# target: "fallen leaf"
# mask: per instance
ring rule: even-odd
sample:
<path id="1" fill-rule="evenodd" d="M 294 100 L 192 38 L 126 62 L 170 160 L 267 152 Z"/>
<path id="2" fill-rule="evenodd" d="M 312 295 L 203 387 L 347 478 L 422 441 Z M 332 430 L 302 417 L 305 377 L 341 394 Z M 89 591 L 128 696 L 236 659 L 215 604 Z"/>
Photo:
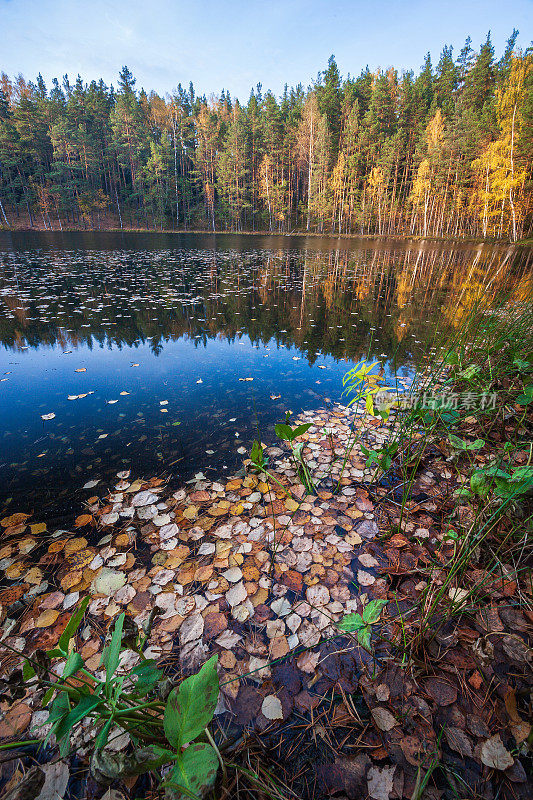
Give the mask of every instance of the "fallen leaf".
<path id="1" fill-rule="evenodd" d="M 445 737 L 450 748 L 465 757 L 472 757 L 473 753 L 472 744 L 468 736 L 460 729 L 456 727 L 446 727 L 444 731 Z"/>
<path id="2" fill-rule="evenodd" d="M 382 731 L 390 731 L 393 727 L 397 725 L 397 722 L 393 715 L 385 708 L 377 707 L 372 709 L 371 710 L 371 714 L 378 728 Z"/>
<path id="3" fill-rule="evenodd" d="M 27 728 L 31 721 L 32 713 L 29 705 L 23 702 L 18 702 L 13 705 L 6 713 L 4 717 L 0 722 L 0 740 L 9 738 L 17 735 L 21 733 Z"/>
<path id="4" fill-rule="evenodd" d="M 20 512 L 11 515 L 0 520 L 0 524 L 4 527 L 13 527 L 24 524 L 31 515 Z"/>
<path id="5" fill-rule="evenodd" d="M 91 514 L 82 514 L 77 517 L 75 521 L 75 527 L 79 528 L 91 524 L 93 518 Z"/>
<path id="6" fill-rule="evenodd" d="M 43 611 L 35 621 L 34 625 L 38 628 L 45 628 L 50 626 L 54 624 L 59 616 L 58 610 L 48 609 Z"/>
<path id="7" fill-rule="evenodd" d="M 226 594 L 225 596 L 228 603 L 231 607 L 238 605 L 246 600 L 248 595 L 243 583 L 241 581 L 233 585 Z"/>
<path id="8" fill-rule="evenodd" d="M 514 764 L 514 760 L 510 753 L 504 746 L 498 733 L 482 743 L 480 753 L 482 763 L 488 767 L 502 771 L 510 767 Z"/>
<path id="9" fill-rule="evenodd" d="M 60 584 L 64 591 L 68 591 L 75 586 L 77 586 L 80 582 L 82 580 L 83 574 L 81 570 L 74 570 L 69 572 L 61 579 Z"/>
<path id="10" fill-rule="evenodd" d="M 358 570 L 357 575 L 357 579 L 358 583 L 362 586 L 369 586 L 373 585 L 376 581 L 376 577 L 370 573 L 363 570 Z"/>
<path id="11" fill-rule="evenodd" d="M 98 594 L 102 594 L 108 596 L 112 595 L 126 584 L 126 576 L 124 572 L 118 571 L 105 567 L 103 567 L 99 573 L 94 579 L 91 586 L 91 592 Z"/>
<path id="12" fill-rule="evenodd" d="M 197 640 L 202 636 L 204 628 L 204 620 L 200 613 L 196 613 L 186 618 L 180 627 L 179 632 L 180 644 L 184 645 Z"/>
<path id="13" fill-rule="evenodd" d="M 368 784 L 368 795 L 375 800 L 389 800 L 391 794 L 393 790 L 393 780 L 396 767 L 394 766 L 380 768 L 375 766 L 371 766 L 367 774 Z"/>
<path id="14" fill-rule="evenodd" d="M 283 713 L 281 701 L 274 695 L 269 695 L 264 698 L 261 708 L 261 711 L 267 719 L 272 720 L 283 719 Z"/>
<path id="15" fill-rule="evenodd" d="M 442 679 L 438 678 L 429 678 L 426 682 L 425 686 L 428 693 L 435 702 L 440 706 L 446 706 L 455 702 L 457 698 L 457 689 L 449 683 Z"/>
<path id="16" fill-rule="evenodd" d="M 40 792 L 35 800 L 63 800 L 70 776 L 70 770 L 68 764 L 64 761 L 58 761 L 43 765 L 41 767 L 45 774 L 45 782 Z"/>

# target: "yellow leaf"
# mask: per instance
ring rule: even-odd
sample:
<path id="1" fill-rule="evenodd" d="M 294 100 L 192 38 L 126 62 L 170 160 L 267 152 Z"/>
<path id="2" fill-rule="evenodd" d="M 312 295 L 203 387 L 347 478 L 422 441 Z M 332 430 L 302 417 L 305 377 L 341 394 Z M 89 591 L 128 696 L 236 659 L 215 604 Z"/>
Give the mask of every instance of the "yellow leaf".
<path id="1" fill-rule="evenodd" d="M 61 586 L 64 591 L 68 591 L 75 586 L 81 582 L 82 578 L 82 570 L 75 570 L 68 573 L 62 578 L 60 582 Z"/>
<path id="2" fill-rule="evenodd" d="M 51 543 L 48 548 L 48 553 L 54 554 L 60 552 L 64 547 L 66 543 L 66 540 L 58 540 Z"/>
<path id="3" fill-rule="evenodd" d="M 85 548 L 88 544 L 87 539 L 83 537 L 80 537 L 67 541 L 64 547 L 65 556 L 67 557 Z"/>
<path id="4" fill-rule="evenodd" d="M 290 511 L 296 511 L 299 507 L 299 503 L 298 503 L 294 500 L 291 498 L 287 498 L 285 501 L 285 507 Z"/>
<path id="5" fill-rule="evenodd" d="M 54 624 L 59 616 L 59 612 L 57 610 L 49 609 L 42 612 L 35 622 L 35 627 L 40 628 L 45 628 L 50 626 Z"/>
<path id="6" fill-rule="evenodd" d="M 195 506 L 191 505 L 186 508 L 183 512 L 183 517 L 188 520 L 192 520 L 196 518 L 198 514 L 198 508 Z"/>
<path id="7" fill-rule="evenodd" d="M 38 585 L 42 583 L 43 578 L 43 574 L 41 570 L 37 567 L 33 567 L 25 574 L 24 578 L 26 582 L 34 585 Z"/>
<path id="8" fill-rule="evenodd" d="M 31 515 L 25 513 L 19 512 L 11 515 L 0 520 L 0 524 L 4 527 L 15 527 L 24 524 Z"/>
<path id="9" fill-rule="evenodd" d="M 46 523 L 35 523 L 30 526 L 31 533 L 34 535 L 37 535 L 46 531 L 47 528 Z"/>

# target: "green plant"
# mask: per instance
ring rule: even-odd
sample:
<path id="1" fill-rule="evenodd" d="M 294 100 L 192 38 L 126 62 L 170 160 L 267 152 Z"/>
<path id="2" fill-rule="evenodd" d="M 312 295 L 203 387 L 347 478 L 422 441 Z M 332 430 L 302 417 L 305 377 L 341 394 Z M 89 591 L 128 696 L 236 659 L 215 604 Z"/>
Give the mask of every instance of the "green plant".
<path id="1" fill-rule="evenodd" d="M 85 598 L 69 622 L 56 647 L 36 659 L 26 658 L 23 671 L 24 680 L 38 679 L 46 691 L 42 705 L 50 705 L 49 720 L 51 728 L 44 744 L 55 734 L 62 758 L 69 753 L 73 727 L 83 719 L 90 718 L 94 723 L 95 732 L 93 762 L 101 771 L 112 769 L 99 754 L 107 743 L 111 731 L 116 727 L 128 732 L 135 749 L 132 757 L 113 763 L 112 776 L 118 777 L 122 768 L 123 774 L 140 774 L 170 764 L 170 772 L 163 785 L 168 788 L 173 798 L 200 797 L 215 781 L 220 755 L 207 728 L 213 717 L 219 694 L 219 684 L 216 666 L 218 656 L 214 656 L 204 664 L 198 673 L 185 679 L 171 691 L 165 703 L 162 698 L 166 678 L 153 660 L 146 658 L 141 654 L 147 637 L 126 643 L 123 637 L 126 618 L 124 613 L 117 618 L 109 644 L 104 649 L 100 666 L 105 668 L 105 677 L 101 679 L 87 669 L 81 656 L 72 646 L 72 640 L 81 623 L 90 599 Z M 137 652 L 142 660 L 125 675 L 117 674 L 121 652 L 132 649 Z M 51 658 L 67 658 L 61 676 L 54 675 Z"/>
<path id="2" fill-rule="evenodd" d="M 369 364 L 363 359 L 353 369 L 348 371 L 343 377 L 343 396 L 349 397 L 348 407 L 358 403 L 363 400 L 368 414 L 375 416 L 374 398 L 380 392 L 387 392 L 391 388 L 384 386 L 383 368 L 378 373 L 372 372 L 379 363 L 378 361 Z M 341 486 L 340 481 L 344 473 L 348 459 L 360 435 L 353 422 L 346 448 L 337 484 L 337 492 Z M 391 402 L 378 410 L 377 415 L 386 421 L 390 415 Z M 373 456 L 372 460 L 379 459 L 378 451 L 372 451 L 362 447 L 363 452 L 369 457 Z"/>
<path id="3" fill-rule="evenodd" d="M 337 623 L 337 627 L 345 632 L 355 633 L 360 644 L 367 650 L 371 651 L 371 644 L 372 626 L 378 622 L 380 618 L 382 609 L 387 601 L 383 600 L 373 600 L 366 604 L 361 614 L 357 613 L 351 613 L 346 615 Z"/>
<path id="4" fill-rule="evenodd" d="M 521 466 L 509 472 L 502 470 L 497 465 L 475 470 L 470 479 L 470 489 L 466 488 L 459 490 L 458 495 L 462 497 L 471 497 L 475 495 L 481 498 L 487 498 L 492 492 L 495 498 L 506 500 L 528 493 L 533 487 L 533 466 Z"/>
<path id="5" fill-rule="evenodd" d="M 384 381 L 383 370 L 377 373 L 372 372 L 379 363 L 378 361 L 368 364 L 364 359 L 353 368 L 346 373 L 343 377 L 343 394 L 350 398 L 347 406 L 355 405 L 361 400 L 365 400 L 365 407 L 367 412 L 375 417 L 374 398 L 379 392 L 387 392 L 392 388 L 383 386 Z M 386 420 L 389 414 L 389 408 L 384 408 L 379 410 L 377 415 Z"/>
<path id="6" fill-rule="evenodd" d="M 368 448 L 361 444 L 360 445 L 360 450 L 366 458 L 366 466 L 370 467 L 374 464 L 384 473 L 388 471 L 392 465 L 394 459 L 398 452 L 399 446 L 399 441 L 393 439 L 393 441 L 385 445 L 379 450 Z"/>
<path id="7" fill-rule="evenodd" d="M 450 443 L 455 450 L 462 451 L 473 451 L 481 449 L 485 445 L 485 441 L 481 439 L 477 439 L 473 442 L 468 442 L 460 438 L 453 434 L 449 434 L 448 438 Z"/>
<path id="8" fill-rule="evenodd" d="M 306 433 L 311 426 L 310 422 L 292 427 L 289 425 L 291 413 L 287 411 L 285 422 L 276 424 L 275 429 L 276 436 L 283 441 L 287 441 L 291 450 L 292 455 L 300 476 L 301 480 L 308 492 L 313 492 L 315 487 L 308 467 L 306 465 L 303 452 L 305 443 L 294 441 L 299 437 Z"/>

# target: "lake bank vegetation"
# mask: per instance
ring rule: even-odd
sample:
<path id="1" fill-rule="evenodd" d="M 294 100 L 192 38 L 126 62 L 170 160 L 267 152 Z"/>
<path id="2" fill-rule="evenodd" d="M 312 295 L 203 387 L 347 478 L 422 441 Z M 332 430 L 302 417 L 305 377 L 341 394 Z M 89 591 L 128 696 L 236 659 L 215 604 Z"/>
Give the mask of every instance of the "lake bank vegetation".
<path id="1" fill-rule="evenodd" d="M 244 105 L 224 91 L 218 96 L 197 96 L 192 84 L 166 97 L 136 88 L 134 75 L 125 66 L 114 89 L 99 81 L 71 83 L 67 76 L 47 87 L 40 75 L 35 82 L 3 74 L 0 83 L 0 225 L 6 228 L 33 227 L 55 231 L 74 227 L 293 232 L 298 230 L 333 235 L 393 235 L 516 240 L 530 236 L 533 217 L 531 185 L 533 126 L 533 54 L 515 47 L 515 30 L 502 57 L 497 60 L 489 36 L 476 53 L 468 39 L 457 58 L 446 45 L 435 68 L 428 54 L 420 73 L 364 69 L 358 77 L 341 78 L 333 56 L 312 87 L 287 88 L 280 99 L 258 85 Z"/>
<path id="2" fill-rule="evenodd" d="M 533 589 L 531 581 L 533 466 L 532 304 L 503 301 L 490 308 L 481 300 L 445 342 L 436 337 L 425 368 L 410 385 L 386 386 L 381 366 L 363 361 L 347 374 L 340 403 L 279 422 L 274 447 L 255 441 L 240 473 L 217 482 L 200 475 L 178 491 L 170 490 L 163 476 L 145 480 L 124 471 L 104 492 L 89 480 L 85 505 L 68 530 L 55 530 L 22 508 L 2 518 L 2 687 L 0 731 L 8 757 L 2 767 L 9 800 L 21 800 L 20 786 L 37 796 L 45 780 L 62 795 L 68 785 L 72 797 L 180 797 L 369 798 L 377 799 L 530 798 Z"/>

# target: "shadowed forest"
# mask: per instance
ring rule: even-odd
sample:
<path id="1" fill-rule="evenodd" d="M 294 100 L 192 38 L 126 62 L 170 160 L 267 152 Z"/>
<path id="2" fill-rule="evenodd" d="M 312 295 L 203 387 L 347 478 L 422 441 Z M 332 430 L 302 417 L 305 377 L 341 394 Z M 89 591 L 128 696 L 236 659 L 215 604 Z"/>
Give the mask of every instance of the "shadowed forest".
<path id="1" fill-rule="evenodd" d="M 457 56 L 445 45 L 435 68 L 428 53 L 419 74 L 389 68 L 342 78 L 333 56 L 311 87 L 286 88 L 281 98 L 257 85 L 244 105 L 223 90 L 219 95 L 197 96 L 192 84 L 165 97 L 138 88 L 130 69 L 123 67 L 116 88 L 99 80 L 86 84 L 80 76 L 72 84 L 67 75 L 47 86 L 40 74 L 35 82 L 2 74 L 0 81 L 0 225 L 9 228 L 143 228 L 165 230 L 273 231 L 287 233 L 300 230 L 324 234 L 478 237 L 517 240 L 532 235 L 531 173 L 533 150 L 533 52 L 516 49 L 516 29 L 498 60 L 489 35 L 476 52 L 469 38 Z"/>

